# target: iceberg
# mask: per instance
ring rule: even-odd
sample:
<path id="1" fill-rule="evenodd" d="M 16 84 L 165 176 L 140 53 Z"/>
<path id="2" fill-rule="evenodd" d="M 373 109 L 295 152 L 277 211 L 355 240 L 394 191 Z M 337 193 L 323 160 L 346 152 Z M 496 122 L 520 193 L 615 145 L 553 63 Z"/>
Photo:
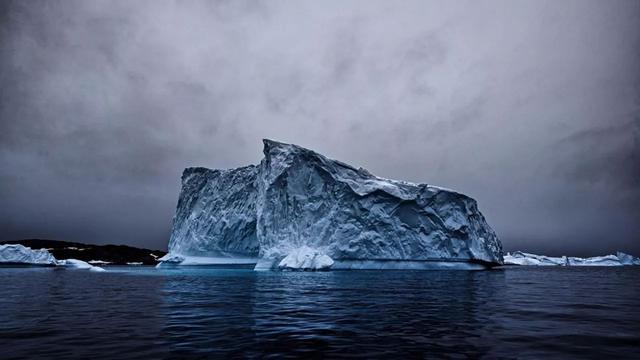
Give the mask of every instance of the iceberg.
<path id="1" fill-rule="evenodd" d="M 0 265 L 11 265 L 34 266 L 56 266 L 56 258 L 45 249 L 34 250 L 28 247 L 17 244 L 8 244 L 6 245 L 0 245 Z"/>
<path id="2" fill-rule="evenodd" d="M 640 265 L 640 258 L 637 258 L 619 251 L 616 255 L 609 255 L 585 258 L 564 256 L 560 257 L 551 257 L 542 255 L 538 255 L 518 251 L 511 253 L 507 253 L 504 257 L 504 265 L 511 265 L 538 266 L 619 266 Z"/>
<path id="3" fill-rule="evenodd" d="M 169 242 L 169 251 L 158 266 L 254 263 L 258 269 L 277 269 L 284 270 L 371 269 L 484 268 L 503 264 L 502 245 L 478 208 L 475 200 L 455 191 L 435 186 L 380 178 L 361 168 L 356 168 L 299 146 L 264 139 L 264 157 L 260 164 L 225 170 L 212 170 L 199 167 L 185 169 L 182 176 L 182 185 Z"/>
<path id="4" fill-rule="evenodd" d="M 624 265 L 640 265 L 640 258 L 632 256 L 632 255 L 622 252 L 618 251 L 616 254 L 616 256 L 620 262 Z"/>
<path id="5" fill-rule="evenodd" d="M 0 265 L 23 266 L 43 266 L 60 267 L 78 269 L 83 269 L 100 272 L 105 271 L 103 268 L 92 265 L 84 261 L 75 259 L 58 260 L 45 249 L 34 250 L 19 244 L 9 244 L 5 245 L 0 245 Z"/>
<path id="6" fill-rule="evenodd" d="M 333 266 L 334 262 L 330 257 L 306 246 L 290 251 L 280 262 L 267 259 L 259 261 L 256 265 L 256 270 L 275 270 L 273 269 L 284 270 L 315 271 L 328 270 Z"/>
<path id="7" fill-rule="evenodd" d="M 518 265 L 541 266 L 558 266 L 567 264 L 567 257 L 552 257 L 541 255 L 537 255 L 518 251 L 511 253 L 507 253 L 504 257 L 504 265 Z"/>
<path id="8" fill-rule="evenodd" d="M 100 267 L 92 265 L 87 262 L 81 260 L 75 259 L 66 259 L 57 261 L 57 266 L 73 269 L 84 270 L 88 270 L 96 272 L 102 272 L 107 271 Z"/>
<path id="9" fill-rule="evenodd" d="M 155 266 L 158 267 L 164 267 L 169 266 L 178 265 L 185 261 L 186 257 L 184 256 L 175 254 L 167 253 L 166 255 L 158 259 L 159 263 Z"/>

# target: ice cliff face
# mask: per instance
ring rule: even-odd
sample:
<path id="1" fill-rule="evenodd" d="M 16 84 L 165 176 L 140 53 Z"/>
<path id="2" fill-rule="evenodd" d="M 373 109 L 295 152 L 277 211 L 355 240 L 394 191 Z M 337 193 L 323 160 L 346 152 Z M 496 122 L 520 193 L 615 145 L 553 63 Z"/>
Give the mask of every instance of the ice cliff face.
<path id="1" fill-rule="evenodd" d="M 257 256 L 259 249 L 256 234 L 256 183 L 258 168 L 252 165 L 231 170 L 212 170 L 204 168 L 186 168 L 182 177 L 182 188 L 175 216 L 169 247 L 169 254 L 218 257 Z"/>
<path id="2" fill-rule="evenodd" d="M 352 266 L 355 261 L 425 261 L 480 262 L 488 264 L 502 264 L 502 245 L 480 212 L 474 200 L 462 194 L 433 186 L 378 178 L 362 168 L 358 169 L 298 146 L 264 139 L 264 158 L 260 164 L 231 170 L 185 169 L 182 180 L 182 187 L 169 246 L 169 257 L 209 256 L 214 257 L 260 257 L 262 266 L 281 269 L 284 258 L 287 265 L 306 261 L 295 261 L 303 254 L 311 254 L 323 264 L 347 262 Z"/>

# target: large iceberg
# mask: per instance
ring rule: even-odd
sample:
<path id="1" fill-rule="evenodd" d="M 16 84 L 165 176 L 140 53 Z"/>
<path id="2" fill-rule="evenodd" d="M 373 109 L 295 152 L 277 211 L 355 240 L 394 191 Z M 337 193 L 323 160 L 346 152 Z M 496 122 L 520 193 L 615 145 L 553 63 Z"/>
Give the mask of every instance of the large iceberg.
<path id="1" fill-rule="evenodd" d="M 640 265 L 640 258 L 637 258 L 619 251 L 616 255 L 609 255 L 585 258 L 564 256 L 560 257 L 551 257 L 542 255 L 538 255 L 518 251 L 511 253 L 507 253 L 504 257 L 504 265 L 511 265 L 540 266 L 617 266 Z"/>
<path id="2" fill-rule="evenodd" d="M 0 245 L 0 265 L 13 265 L 36 266 L 56 266 L 56 258 L 45 249 L 34 250 L 19 244 L 7 244 L 5 245 Z"/>
<path id="3" fill-rule="evenodd" d="M 311 269 L 460 268 L 480 268 L 503 264 L 501 243 L 478 209 L 475 200 L 458 192 L 434 186 L 380 178 L 361 168 L 355 168 L 296 145 L 264 140 L 264 158 L 260 164 L 228 170 L 213 170 L 202 168 L 186 168 L 182 177 L 182 186 L 169 243 L 169 250 L 161 265 L 176 264 L 258 263 L 257 269 Z"/>

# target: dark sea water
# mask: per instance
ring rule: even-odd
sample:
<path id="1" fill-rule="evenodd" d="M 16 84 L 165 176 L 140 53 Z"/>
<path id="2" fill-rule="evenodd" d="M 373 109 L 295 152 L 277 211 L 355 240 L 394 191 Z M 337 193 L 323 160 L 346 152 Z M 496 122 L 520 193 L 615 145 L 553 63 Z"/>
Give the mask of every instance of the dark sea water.
<path id="1" fill-rule="evenodd" d="M 489 271 L 368 271 L 312 273 L 256 272 L 249 270 L 196 269 L 169 270 L 121 267 L 102 273 L 74 270 L 36 269 L 0 269 L 0 359 L 45 358 L 67 359 L 172 358 L 337 358 L 559 358 L 640 358 L 640 268 L 513 268 Z"/>

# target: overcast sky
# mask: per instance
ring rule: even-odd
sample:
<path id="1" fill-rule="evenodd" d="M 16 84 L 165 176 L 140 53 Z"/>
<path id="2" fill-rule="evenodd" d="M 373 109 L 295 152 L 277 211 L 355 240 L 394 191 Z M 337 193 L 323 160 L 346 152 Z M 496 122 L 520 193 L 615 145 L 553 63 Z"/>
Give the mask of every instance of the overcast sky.
<path id="1" fill-rule="evenodd" d="M 227 168 L 260 162 L 263 137 L 295 143 L 386 177 L 446 186 L 473 196 L 507 249 L 555 254 L 592 255 L 622 250 L 640 255 L 640 1 L 422 1 L 0 1 L 0 239 L 49 238 L 94 243 L 121 243 L 156 248 L 166 248 L 184 166 Z"/>

